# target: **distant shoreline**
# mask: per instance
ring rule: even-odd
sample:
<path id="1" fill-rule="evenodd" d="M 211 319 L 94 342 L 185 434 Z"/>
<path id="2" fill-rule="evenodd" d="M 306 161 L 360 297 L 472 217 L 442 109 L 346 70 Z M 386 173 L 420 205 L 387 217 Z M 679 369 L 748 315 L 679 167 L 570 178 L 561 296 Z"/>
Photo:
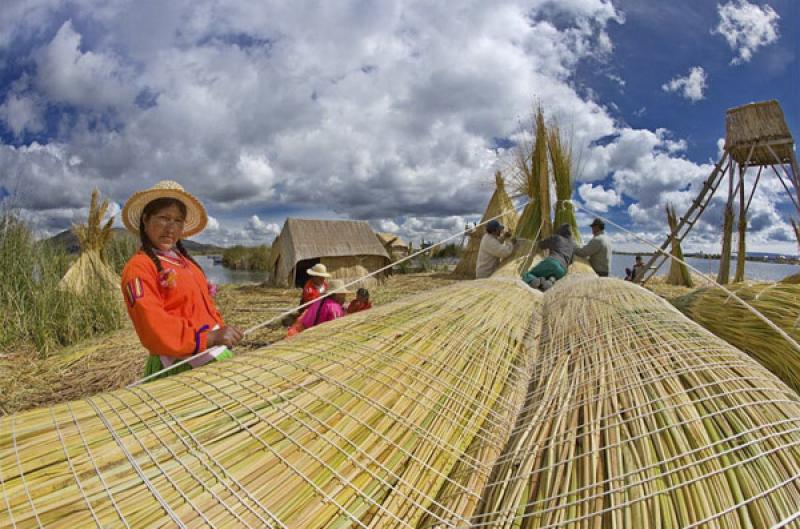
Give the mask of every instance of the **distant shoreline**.
<path id="1" fill-rule="evenodd" d="M 773 263 L 775 264 L 800 265 L 800 258 L 789 256 L 779 256 L 781 255 L 770 256 L 746 255 L 745 261 Z M 720 260 L 720 254 L 687 253 L 684 257 L 688 257 L 707 260 Z M 618 255 L 633 256 L 640 255 L 644 258 L 650 258 L 654 253 L 636 252 L 613 251 L 614 255 Z M 731 260 L 736 260 L 735 254 Z"/>

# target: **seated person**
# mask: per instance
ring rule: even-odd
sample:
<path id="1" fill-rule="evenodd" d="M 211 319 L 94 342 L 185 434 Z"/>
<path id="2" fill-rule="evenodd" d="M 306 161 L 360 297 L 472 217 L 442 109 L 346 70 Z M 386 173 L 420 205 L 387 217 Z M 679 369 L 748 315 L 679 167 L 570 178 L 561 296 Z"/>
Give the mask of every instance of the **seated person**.
<path id="1" fill-rule="evenodd" d="M 369 299 L 369 291 L 365 288 L 359 288 L 356 293 L 356 299 L 350 302 L 347 308 L 347 314 L 353 314 L 361 311 L 370 309 L 372 306 Z"/>
<path id="2" fill-rule="evenodd" d="M 522 280 L 533 288 L 537 288 L 544 291 L 550 288 L 554 282 L 566 275 L 568 267 L 572 261 L 576 246 L 572 238 L 572 232 L 569 224 L 562 224 L 557 230 L 556 234 L 538 243 L 538 248 L 550 250 L 550 255 L 522 275 Z"/>
<path id="3" fill-rule="evenodd" d="M 289 329 L 287 336 L 293 336 L 309 328 L 325 322 L 340 318 L 345 315 L 344 304 L 347 294 L 351 294 L 352 292 L 344 288 L 344 281 L 337 279 L 332 279 L 329 284 L 329 291 L 331 294 L 312 303 Z"/>

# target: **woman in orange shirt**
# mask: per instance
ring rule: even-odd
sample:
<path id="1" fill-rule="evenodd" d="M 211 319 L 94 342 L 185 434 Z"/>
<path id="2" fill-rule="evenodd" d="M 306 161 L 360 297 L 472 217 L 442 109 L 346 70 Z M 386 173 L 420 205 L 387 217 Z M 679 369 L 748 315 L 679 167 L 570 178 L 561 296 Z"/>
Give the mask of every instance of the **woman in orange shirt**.
<path id="1" fill-rule="evenodd" d="M 164 376 L 233 356 L 228 347 L 233 347 L 242 339 L 243 333 L 235 327 L 226 326 L 214 302 L 215 288 L 207 279 L 201 268 L 187 252 L 180 240 L 201 232 L 207 223 L 207 215 L 202 204 L 174 181 L 161 181 L 148 190 L 137 192 L 126 202 L 122 212 L 123 222 L 127 229 L 140 237 L 141 248 L 127 263 L 122 274 L 122 290 L 127 303 L 127 310 L 142 344 L 150 353 L 145 369 L 145 376 L 152 375 L 182 360 L 192 357 L 190 361 L 160 375 Z"/>

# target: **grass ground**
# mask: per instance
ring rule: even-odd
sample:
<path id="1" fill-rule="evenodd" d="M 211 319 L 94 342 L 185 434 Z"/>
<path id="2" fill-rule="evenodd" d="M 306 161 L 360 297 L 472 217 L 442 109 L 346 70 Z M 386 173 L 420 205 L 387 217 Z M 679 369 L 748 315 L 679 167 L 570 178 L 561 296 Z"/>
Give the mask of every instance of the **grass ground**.
<path id="1" fill-rule="evenodd" d="M 127 320 L 123 328 L 44 355 L 32 347 L 0 352 L 0 414 L 7 414 L 33 408 L 81 398 L 122 387 L 141 378 L 147 354 Z M 251 285 L 225 285 L 220 288 L 218 299 L 219 308 L 228 323 L 245 329 L 269 319 L 298 304 L 300 295 L 299 289 L 283 289 Z M 394 275 L 383 286 L 371 289 L 372 305 L 382 305 L 411 294 L 450 284 L 456 280 L 445 275 L 435 274 Z M 285 337 L 286 330 L 279 323 L 266 327 L 251 335 L 237 347 L 237 355 L 261 348 Z"/>

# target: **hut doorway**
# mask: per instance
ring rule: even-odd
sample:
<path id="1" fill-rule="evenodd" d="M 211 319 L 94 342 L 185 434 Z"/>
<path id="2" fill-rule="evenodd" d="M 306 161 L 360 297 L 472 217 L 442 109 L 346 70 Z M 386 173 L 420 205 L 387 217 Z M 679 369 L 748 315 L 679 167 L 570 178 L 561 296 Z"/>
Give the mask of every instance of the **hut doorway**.
<path id="1" fill-rule="evenodd" d="M 312 258 L 299 261 L 295 267 L 295 277 L 294 286 L 302 288 L 308 280 L 309 276 L 307 272 L 308 269 L 321 262 L 321 258 Z"/>

